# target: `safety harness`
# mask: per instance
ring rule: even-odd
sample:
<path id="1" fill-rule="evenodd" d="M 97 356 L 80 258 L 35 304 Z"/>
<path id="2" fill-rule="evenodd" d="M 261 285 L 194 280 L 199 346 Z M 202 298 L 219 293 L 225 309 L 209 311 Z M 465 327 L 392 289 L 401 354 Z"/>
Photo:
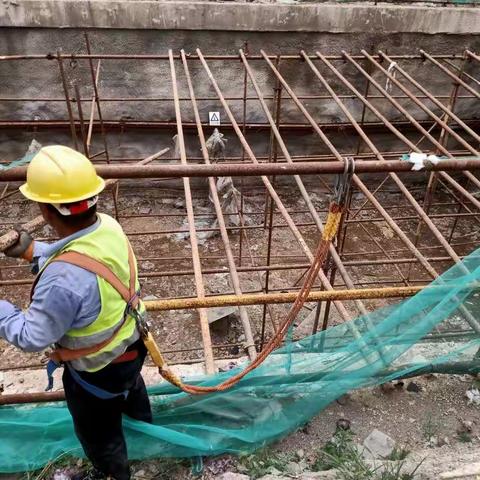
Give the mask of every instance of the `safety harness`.
<path id="1" fill-rule="evenodd" d="M 88 383 L 70 366 L 69 362 L 97 353 L 111 343 L 119 333 L 130 315 L 134 319 L 142 338 L 149 333 L 145 315 L 140 312 L 138 308 L 140 303 L 139 291 L 136 290 L 136 271 L 134 253 L 128 241 L 128 257 L 130 277 L 128 288 L 110 268 L 101 262 L 85 254 L 73 251 L 63 253 L 54 258 L 51 262 L 64 262 L 77 266 L 97 275 L 109 283 L 120 295 L 126 303 L 124 314 L 122 319 L 110 337 L 95 345 L 78 349 L 73 349 L 58 347 L 48 353 L 49 360 L 47 366 L 48 385 L 46 391 L 53 389 L 53 372 L 63 364 L 67 367 L 74 380 L 86 390 L 99 398 L 108 399 L 122 395 L 126 398 L 129 392 L 111 393 Z M 132 358 L 131 352 L 127 352 L 111 363 L 117 363 L 121 357 L 125 357 L 125 362 Z M 41 272 L 35 279 L 31 292 L 31 298 L 41 276 Z"/>

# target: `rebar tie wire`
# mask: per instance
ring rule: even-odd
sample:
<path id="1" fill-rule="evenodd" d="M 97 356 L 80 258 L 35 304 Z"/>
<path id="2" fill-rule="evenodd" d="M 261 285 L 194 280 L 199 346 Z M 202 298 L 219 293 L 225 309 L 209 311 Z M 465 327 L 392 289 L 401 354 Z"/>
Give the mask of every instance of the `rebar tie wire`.
<path id="1" fill-rule="evenodd" d="M 199 386 L 186 384 L 175 374 L 171 371 L 164 359 L 152 335 L 149 331 L 144 338 L 144 342 L 154 362 L 163 378 L 186 393 L 198 395 L 224 391 L 234 386 L 244 377 L 263 363 L 270 353 L 280 346 L 286 335 L 306 301 L 320 270 L 324 264 L 332 241 L 338 233 L 339 226 L 355 169 L 355 163 L 353 157 L 344 157 L 345 166 L 344 173 L 336 176 L 334 194 L 331 200 L 324 230 L 317 246 L 313 261 L 306 275 L 305 280 L 290 310 L 274 335 L 254 360 L 241 371 L 218 385 L 212 386 Z"/>

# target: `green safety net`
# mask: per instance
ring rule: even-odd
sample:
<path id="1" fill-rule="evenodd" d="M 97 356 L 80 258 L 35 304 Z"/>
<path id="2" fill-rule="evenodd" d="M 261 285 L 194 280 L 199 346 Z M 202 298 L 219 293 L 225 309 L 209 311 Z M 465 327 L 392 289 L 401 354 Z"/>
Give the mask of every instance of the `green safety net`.
<path id="1" fill-rule="evenodd" d="M 334 400 L 352 389 L 380 384 L 397 378 L 433 371 L 473 373 L 480 370 L 479 304 L 480 248 L 413 297 L 299 341 L 287 340 L 286 344 L 267 359 L 264 364 L 229 391 L 203 396 L 189 396 L 164 383 L 150 389 L 155 424 L 150 425 L 125 418 L 124 423 L 127 436 L 130 459 L 143 459 L 158 457 L 192 457 L 252 451 L 284 436 L 307 422 Z M 71 419 L 64 403 L 42 405 L 12 406 L 0 408 L 0 472 L 28 471 L 42 466 L 64 453 L 83 455 L 74 434 Z M 234 374 L 234 370 L 228 372 L 189 381 L 206 385 L 216 384 Z"/>

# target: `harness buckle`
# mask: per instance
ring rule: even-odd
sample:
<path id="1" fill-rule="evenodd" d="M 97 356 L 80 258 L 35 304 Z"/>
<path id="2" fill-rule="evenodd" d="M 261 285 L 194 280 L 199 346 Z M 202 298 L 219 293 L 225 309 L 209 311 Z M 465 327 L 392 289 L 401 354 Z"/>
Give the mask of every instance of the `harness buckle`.
<path id="1" fill-rule="evenodd" d="M 150 330 L 150 326 L 148 321 L 146 312 L 141 312 L 136 309 L 131 313 L 132 316 L 135 320 L 137 327 L 142 338 L 148 337 L 147 336 Z"/>
<path id="2" fill-rule="evenodd" d="M 146 312 L 140 312 L 138 308 L 138 301 L 140 297 L 140 291 L 137 291 L 127 304 L 125 311 L 125 316 L 129 315 L 133 317 L 135 321 L 140 334 L 143 339 L 149 334 L 150 328 L 148 321 Z M 132 306 L 137 302 L 137 306 Z"/>

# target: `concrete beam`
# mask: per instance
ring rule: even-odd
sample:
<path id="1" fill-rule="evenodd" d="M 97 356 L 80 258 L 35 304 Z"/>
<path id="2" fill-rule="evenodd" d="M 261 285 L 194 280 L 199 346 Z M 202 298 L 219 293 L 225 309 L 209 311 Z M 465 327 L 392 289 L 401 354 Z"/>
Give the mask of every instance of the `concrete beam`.
<path id="1" fill-rule="evenodd" d="M 107 0 L 4 0 L 0 4 L 0 27 L 57 28 L 144 29 L 169 30 L 209 30 L 232 31 L 281 32 L 382 33 L 466 34 L 473 35 L 480 33 L 480 8 L 408 6 L 401 5 L 329 4 L 297 4 L 293 5 L 240 3 L 136 1 Z"/>

